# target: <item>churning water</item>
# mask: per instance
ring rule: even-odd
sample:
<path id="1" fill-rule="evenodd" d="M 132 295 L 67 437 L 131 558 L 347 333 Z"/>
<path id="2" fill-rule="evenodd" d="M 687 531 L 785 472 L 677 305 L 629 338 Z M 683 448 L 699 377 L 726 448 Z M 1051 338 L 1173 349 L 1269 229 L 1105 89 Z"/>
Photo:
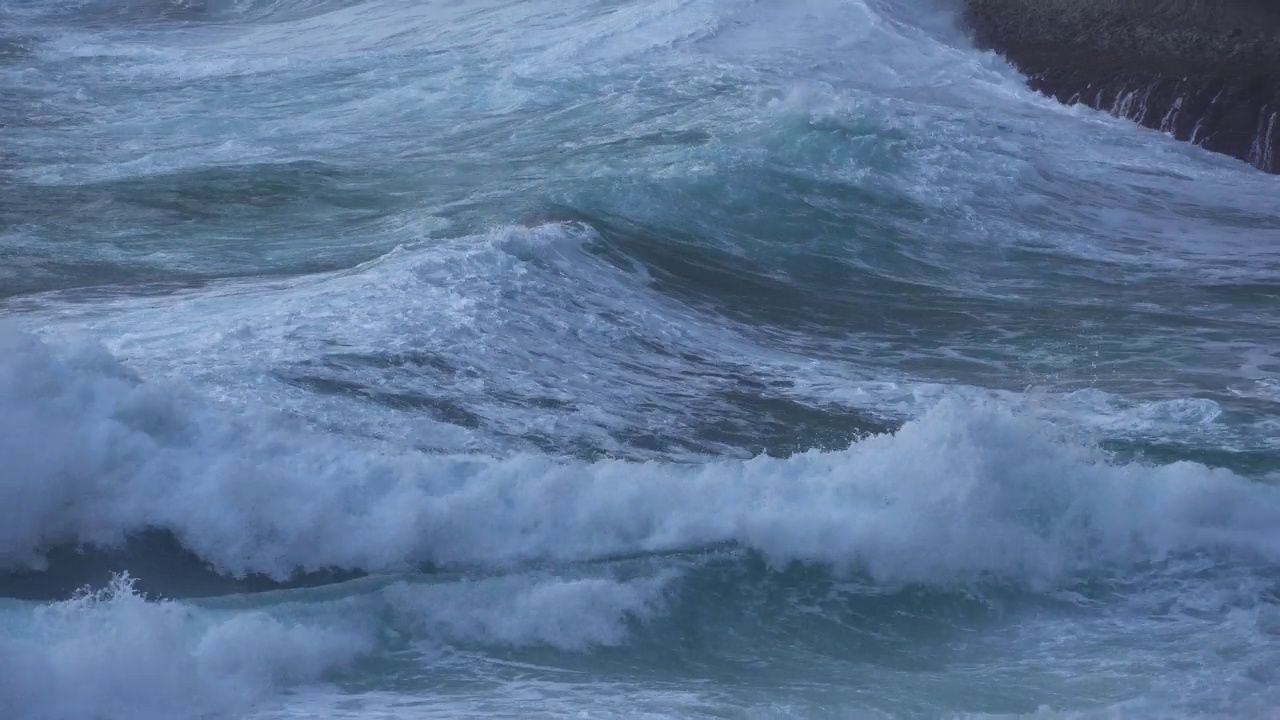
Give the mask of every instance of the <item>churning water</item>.
<path id="1" fill-rule="evenodd" d="M 1037 97 L 997 55 L 976 51 L 958 28 L 956 3 L 910 0 L 0 0 L 0 310 L 0 597 L 0 716 L 17 720 L 162 720 L 192 718 L 681 717 L 1271 717 L 1280 699 L 1280 178 L 1095 112 Z"/>

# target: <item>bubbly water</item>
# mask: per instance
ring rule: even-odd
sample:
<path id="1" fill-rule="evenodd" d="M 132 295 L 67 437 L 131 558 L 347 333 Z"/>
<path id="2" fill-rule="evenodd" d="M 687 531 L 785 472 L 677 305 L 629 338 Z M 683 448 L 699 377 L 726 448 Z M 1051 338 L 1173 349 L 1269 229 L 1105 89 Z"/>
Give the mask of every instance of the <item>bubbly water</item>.
<path id="1" fill-rule="evenodd" d="M 913 0 L 0 0 L 0 309 L 0 597 L 0 717 L 18 720 L 156 720 L 208 718 L 667 717 L 1274 718 L 1280 694 L 1280 178 L 1125 122 L 1036 96 L 997 55 L 975 50 L 958 27 L 958 3 Z"/>

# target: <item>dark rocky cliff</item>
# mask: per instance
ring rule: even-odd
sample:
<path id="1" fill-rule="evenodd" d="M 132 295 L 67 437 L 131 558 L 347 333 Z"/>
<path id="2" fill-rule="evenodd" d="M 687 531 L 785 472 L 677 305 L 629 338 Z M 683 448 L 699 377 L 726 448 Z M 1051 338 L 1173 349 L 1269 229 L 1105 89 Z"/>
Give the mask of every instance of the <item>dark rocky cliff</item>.
<path id="1" fill-rule="evenodd" d="M 979 46 L 995 49 L 1028 76 L 1030 86 L 1065 103 L 1082 102 L 1213 150 L 1240 158 L 1265 171 L 1280 174 L 1280 0 L 965 0 L 965 19 Z"/>

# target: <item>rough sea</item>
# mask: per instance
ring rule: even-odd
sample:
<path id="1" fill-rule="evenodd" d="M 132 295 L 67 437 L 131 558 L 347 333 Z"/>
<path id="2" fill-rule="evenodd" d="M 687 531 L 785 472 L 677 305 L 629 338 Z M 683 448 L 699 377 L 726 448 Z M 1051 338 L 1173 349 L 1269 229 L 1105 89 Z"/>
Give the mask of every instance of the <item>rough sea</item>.
<path id="1" fill-rule="evenodd" d="M 497 718 L 1280 718 L 1280 178 L 1105 114 L 1038 96 L 999 55 L 974 49 L 947 0 L 0 0 L 0 717 L 4 720 L 215 720 Z"/>

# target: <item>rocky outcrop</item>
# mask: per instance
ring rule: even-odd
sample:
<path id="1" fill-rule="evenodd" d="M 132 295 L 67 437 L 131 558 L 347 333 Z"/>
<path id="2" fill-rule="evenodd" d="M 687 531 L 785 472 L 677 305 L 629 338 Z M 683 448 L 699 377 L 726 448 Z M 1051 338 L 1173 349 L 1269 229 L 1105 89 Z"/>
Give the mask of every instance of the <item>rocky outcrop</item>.
<path id="1" fill-rule="evenodd" d="M 999 51 L 1028 77 L 1031 86 L 1066 103 L 1082 103 L 1135 121 L 1212 150 L 1240 158 L 1265 171 L 1280 174 L 1280 0 L 965 0 L 965 20 L 978 45 Z"/>

